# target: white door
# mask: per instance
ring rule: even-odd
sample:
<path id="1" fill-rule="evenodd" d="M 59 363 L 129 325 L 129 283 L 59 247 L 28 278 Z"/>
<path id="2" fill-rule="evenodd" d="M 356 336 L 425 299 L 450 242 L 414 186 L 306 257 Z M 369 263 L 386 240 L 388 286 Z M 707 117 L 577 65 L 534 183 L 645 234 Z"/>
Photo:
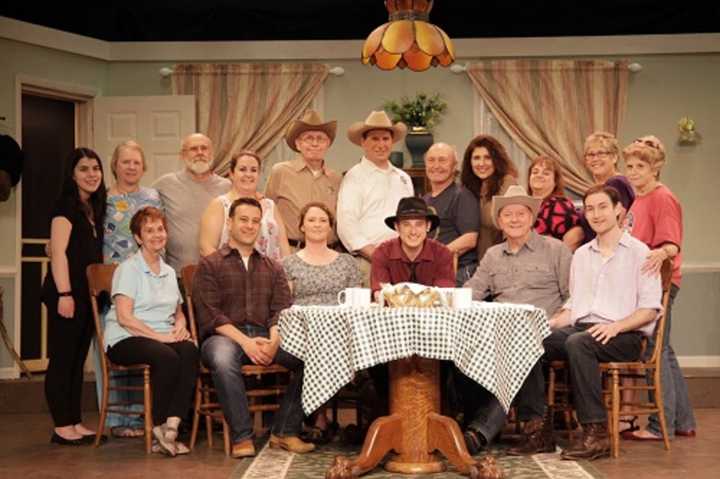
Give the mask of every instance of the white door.
<path id="1" fill-rule="evenodd" d="M 179 158 L 180 144 L 183 137 L 195 132 L 196 117 L 195 112 L 195 97 L 191 95 L 166 95 L 157 96 L 96 97 L 94 101 L 94 143 L 95 149 L 102 159 L 108 188 L 112 183 L 110 166 L 111 154 L 118 143 L 130 139 L 137 141 L 144 149 L 147 166 L 147 170 L 142 180 L 142 185 L 149 185 L 157 178 L 166 173 L 178 170 L 181 166 Z"/>

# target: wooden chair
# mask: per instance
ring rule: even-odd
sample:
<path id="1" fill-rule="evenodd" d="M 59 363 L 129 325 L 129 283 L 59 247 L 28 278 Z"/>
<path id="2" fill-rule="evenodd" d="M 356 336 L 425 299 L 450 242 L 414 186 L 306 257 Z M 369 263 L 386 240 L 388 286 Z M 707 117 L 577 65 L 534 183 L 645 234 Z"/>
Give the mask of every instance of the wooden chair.
<path id="1" fill-rule="evenodd" d="M 555 360 L 547 363 L 548 370 L 547 389 L 547 405 L 555 411 L 562 411 L 565 425 L 566 431 L 573 432 L 573 408 L 570 385 L 569 372 L 566 361 Z"/>
<path id="2" fill-rule="evenodd" d="M 124 366 L 114 364 L 108 357 L 105 350 L 103 325 L 98 306 L 98 297 L 105 292 L 109 295 L 111 291 L 113 274 L 117 265 L 93 264 L 88 266 L 86 271 L 89 288 L 92 310 L 96 333 L 96 344 L 99 352 L 103 387 L 100 414 L 94 446 L 100 446 L 106 418 L 108 412 L 124 415 L 137 416 L 144 415 L 144 433 L 146 453 L 150 454 L 152 445 L 152 407 L 151 402 L 152 394 L 150 378 L 150 366 L 146 364 L 139 364 Z M 109 394 L 110 390 L 143 391 L 143 411 L 132 410 L 127 407 L 133 403 L 109 403 Z M 136 377 L 142 375 L 144 385 L 138 386 L 111 385 L 110 378 L 119 376 L 110 373 L 122 373 L 127 377 Z"/>
<path id="3" fill-rule="evenodd" d="M 664 327 L 670 292 L 672 273 L 672 260 L 668 259 L 663 262 L 661 273 L 663 294 L 662 299 L 663 312 L 657 321 L 654 334 L 655 342 L 654 347 L 648 359 L 644 360 L 647 341 L 644 342 L 643 351 L 640 360 L 633 362 L 609 362 L 600 364 L 605 386 L 603 392 L 606 398 L 606 406 L 608 410 L 608 429 L 611 439 L 611 450 L 613 458 L 617 458 L 619 454 L 619 423 L 620 415 L 648 415 L 656 413 L 659 419 L 665 450 L 671 450 L 664 412 L 661 379 L 661 359 L 664 336 Z M 648 393 L 648 402 L 642 402 L 634 400 L 630 402 L 623 402 L 622 395 L 623 390 L 638 391 L 644 391 Z M 631 381 L 621 382 L 621 378 L 633 378 Z M 621 411 L 622 406 L 628 406 L 628 409 Z M 653 380 L 648 380 L 651 373 Z"/>
<path id="4" fill-rule="evenodd" d="M 229 427 L 225 419 L 221 406 L 215 397 L 216 391 L 213 384 L 210 370 L 201 364 L 196 384 L 194 412 L 191 434 L 190 449 L 192 450 L 196 442 L 200 416 L 204 416 L 208 443 L 208 447 L 213 447 L 212 425 L 213 420 L 222 422 L 224 451 L 226 455 L 230 455 L 231 444 Z M 246 383 L 246 392 L 249 404 L 249 410 L 254 416 L 254 428 L 257 435 L 263 427 L 262 414 L 267 411 L 275 411 L 279 409 L 278 397 L 284 393 L 285 385 L 269 385 L 261 384 L 263 379 L 269 375 L 288 374 L 289 370 L 279 365 L 273 364 L 268 366 L 250 365 L 242 366 L 241 373 L 248 379 L 253 379 L 261 386 L 253 388 L 250 382 Z M 197 343 L 199 337 L 195 317 L 192 295 L 193 278 L 198 266 L 193 264 L 183 268 L 181 274 L 187 306 L 189 327 L 193 340 Z M 271 402 L 263 402 L 264 399 L 276 399 Z"/>

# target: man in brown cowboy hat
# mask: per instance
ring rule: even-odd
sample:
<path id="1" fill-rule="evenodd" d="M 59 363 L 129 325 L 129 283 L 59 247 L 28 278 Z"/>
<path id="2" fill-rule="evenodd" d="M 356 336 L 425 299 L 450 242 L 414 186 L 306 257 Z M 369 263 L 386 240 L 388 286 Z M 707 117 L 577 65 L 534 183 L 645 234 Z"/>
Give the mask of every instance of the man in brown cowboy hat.
<path id="1" fill-rule="evenodd" d="M 406 173 L 390 164 L 389 159 L 393 144 L 402 140 L 407 132 L 407 127 L 401 122 L 394 124 L 384 111 L 374 111 L 363 121 L 354 123 L 348 130 L 348 137 L 351 142 L 362 147 L 364 155 L 360 161 L 347 172 L 342 181 L 338 198 L 337 215 L 337 227 L 338 235 L 349 252 L 355 253 L 358 258 L 358 264 L 365 277 L 369 277 L 369 261 L 377 245 L 383 241 L 397 236 L 397 232 L 387 230 L 384 224 L 384 219 L 393 214 L 401 198 L 414 195 L 414 189 L 410 178 Z"/>
<path id="2" fill-rule="evenodd" d="M 299 212 L 307 203 L 320 201 L 326 205 L 335 213 L 339 188 L 342 176 L 334 170 L 328 167 L 325 161 L 325 155 L 335 139 L 337 121 L 323 122 L 318 113 L 309 109 L 301 119 L 295 120 L 288 129 L 285 138 L 287 145 L 299 154 L 294 160 L 277 163 L 272 168 L 264 194 L 275 202 L 285 227 L 290 245 L 297 248 L 303 236 L 299 229 Z M 329 242 L 335 242 L 334 233 Z"/>
<path id="3" fill-rule="evenodd" d="M 543 309 L 549 318 L 560 309 L 569 297 L 569 273 L 572 255 L 569 249 L 560 241 L 552 237 L 537 235 L 533 227 L 541 201 L 526 194 L 523 186 L 510 186 L 504 195 L 493 197 L 491 207 L 494 224 L 504 233 L 505 241 L 488 249 L 480 262 L 474 276 L 464 285 L 473 289 L 473 299 L 478 301 L 493 297 L 495 302 L 530 304 Z M 545 415 L 545 402 L 542 394 L 543 378 L 539 360 L 526 380 L 516 400 L 519 420 L 525 422 L 523 441 L 519 446 L 509 450 L 510 454 L 530 454 L 555 451 L 550 414 Z M 468 410 L 469 422 L 465 432 L 465 440 L 472 454 L 486 446 L 502 428 L 505 422 L 505 413 L 496 398 L 480 385 L 463 376 L 458 371 L 457 376 Z M 541 388 L 539 396 L 521 394 L 527 388 L 533 388 L 537 383 Z M 474 403 L 468 404 L 470 397 Z"/>

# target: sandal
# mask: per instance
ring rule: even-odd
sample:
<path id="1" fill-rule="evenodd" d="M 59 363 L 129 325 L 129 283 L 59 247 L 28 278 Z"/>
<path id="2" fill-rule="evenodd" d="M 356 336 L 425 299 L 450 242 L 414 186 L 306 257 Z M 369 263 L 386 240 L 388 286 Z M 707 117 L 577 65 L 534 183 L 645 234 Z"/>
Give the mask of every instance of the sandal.
<path id="1" fill-rule="evenodd" d="M 174 441 L 169 441 L 166 435 L 166 425 L 156 426 L 152 428 L 153 435 L 157 441 L 161 452 L 172 457 L 175 457 L 177 453 L 176 447 Z"/>
<path id="2" fill-rule="evenodd" d="M 640 429 L 640 427 L 636 423 L 637 419 L 638 421 L 638 416 L 631 416 L 627 417 L 623 417 L 619 419 L 619 423 L 623 423 L 628 425 L 625 429 L 621 428 L 619 431 L 619 434 L 629 434 Z"/>

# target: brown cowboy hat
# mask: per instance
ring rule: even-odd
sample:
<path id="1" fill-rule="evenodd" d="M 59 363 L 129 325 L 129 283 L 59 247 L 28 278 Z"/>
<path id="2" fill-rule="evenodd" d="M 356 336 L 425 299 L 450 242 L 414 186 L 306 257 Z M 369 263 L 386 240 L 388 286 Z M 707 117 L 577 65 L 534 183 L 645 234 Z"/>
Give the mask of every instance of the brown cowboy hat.
<path id="1" fill-rule="evenodd" d="M 542 200 L 528 195 L 523 187 L 518 185 L 513 185 L 508 188 L 504 195 L 496 195 L 492 197 L 492 207 L 491 205 L 493 223 L 498 229 L 499 227 L 497 220 L 500 210 L 506 206 L 513 204 L 518 204 L 523 205 L 529 208 L 533 217 L 533 223 L 537 216 Z"/>
<path id="2" fill-rule="evenodd" d="M 299 135 L 306 131 L 321 131 L 328 135 L 331 144 L 333 143 L 336 133 L 337 121 L 331 121 L 324 123 L 318 113 L 313 110 L 307 110 L 301 119 L 297 119 L 291 124 L 286 133 L 285 138 L 287 145 L 293 150 L 298 152 L 295 142 Z"/>
<path id="3" fill-rule="evenodd" d="M 372 111 L 365 121 L 353 123 L 348 130 L 347 134 L 350 141 L 357 145 L 361 145 L 361 141 L 364 134 L 369 131 L 378 129 L 391 131 L 394 143 L 400 141 L 404 138 L 407 132 L 407 128 L 404 123 L 398 122 L 394 125 L 384 110 Z"/>

